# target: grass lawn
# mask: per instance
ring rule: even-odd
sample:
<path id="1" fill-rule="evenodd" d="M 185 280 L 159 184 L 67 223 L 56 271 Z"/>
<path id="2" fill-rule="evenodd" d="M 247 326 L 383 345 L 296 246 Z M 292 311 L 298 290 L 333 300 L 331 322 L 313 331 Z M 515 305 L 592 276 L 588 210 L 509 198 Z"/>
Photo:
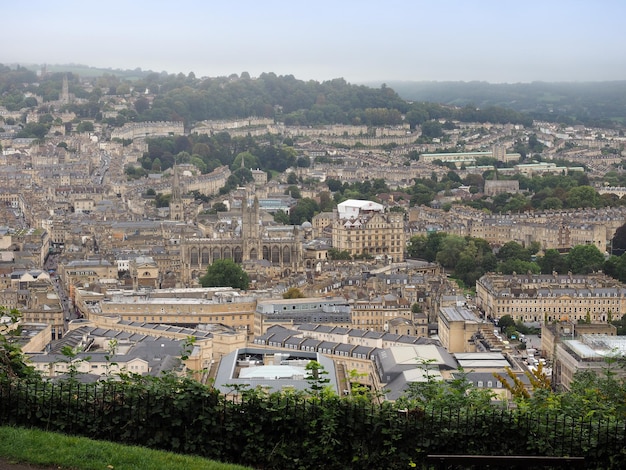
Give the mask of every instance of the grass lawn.
<path id="1" fill-rule="evenodd" d="M 60 434 L 5 426 L 0 428 L 0 458 L 10 462 L 21 462 L 45 466 L 54 466 L 61 469 L 84 470 L 169 470 L 174 469 L 197 470 L 251 470 L 247 467 L 221 463 L 197 457 L 181 455 L 169 452 L 157 451 L 135 446 L 126 446 L 109 442 L 92 440 L 85 438 L 68 436 Z"/>

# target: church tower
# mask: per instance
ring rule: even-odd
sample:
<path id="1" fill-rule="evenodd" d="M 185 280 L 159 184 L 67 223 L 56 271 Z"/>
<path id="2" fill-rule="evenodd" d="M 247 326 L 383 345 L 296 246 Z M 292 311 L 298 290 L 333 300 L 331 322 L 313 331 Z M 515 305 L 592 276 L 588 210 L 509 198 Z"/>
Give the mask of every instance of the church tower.
<path id="1" fill-rule="evenodd" d="M 260 222 L 260 208 L 258 198 L 255 196 L 252 207 L 248 207 L 248 195 L 243 197 L 242 206 L 242 225 L 241 229 L 243 258 L 244 261 L 261 259 L 262 253 L 260 253 L 261 247 Z"/>
<path id="2" fill-rule="evenodd" d="M 62 90 L 60 96 L 60 100 L 62 104 L 69 104 L 70 102 L 69 86 L 67 74 L 63 76 L 62 86 Z"/>
<path id="3" fill-rule="evenodd" d="M 180 185 L 181 185 L 179 175 L 178 167 L 176 165 L 172 168 L 174 172 L 173 177 L 171 197 L 169 205 L 170 211 L 170 220 L 175 221 L 184 221 L 184 206 L 182 198 L 182 193 Z"/>

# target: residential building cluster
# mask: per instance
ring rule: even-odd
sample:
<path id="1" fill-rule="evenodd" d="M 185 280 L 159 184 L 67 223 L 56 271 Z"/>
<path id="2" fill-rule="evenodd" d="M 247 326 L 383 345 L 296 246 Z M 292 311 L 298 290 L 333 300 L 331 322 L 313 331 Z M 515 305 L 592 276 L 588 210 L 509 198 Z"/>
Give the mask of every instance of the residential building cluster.
<path id="1" fill-rule="evenodd" d="M 550 211 L 521 214 L 490 214 L 459 205 L 446 210 L 429 207 L 409 207 L 410 197 L 398 189 L 410 186 L 415 178 L 441 177 L 451 170 L 432 161 L 457 162 L 461 176 L 473 173 L 477 157 L 490 157 L 507 164 L 519 160 L 519 154 L 507 151 L 526 131 L 519 126 L 457 123 L 442 142 L 415 143 L 421 132 L 406 125 L 390 128 L 333 125 L 316 128 L 290 127 L 262 117 L 200 123 L 190 132 L 211 134 L 227 132 L 233 136 L 280 134 L 294 139 L 296 152 L 313 160 L 313 165 L 293 170 L 300 179 L 312 182 L 302 192 L 315 199 L 329 178 L 350 183 L 382 178 L 392 191 L 379 202 L 349 199 L 297 226 L 275 223 L 273 214 L 281 209 L 288 213 L 297 202 L 282 174 L 272 179 L 261 169 L 251 169 L 255 181 L 228 194 L 219 194 L 232 174 L 227 166 L 202 175 L 194 165 L 178 163 L 172 169 L 135 180 L 126 179 L 125 168 L 136 165 L 147 149 L 146 137 L 186 135 L 182 122 L 136 122 L 117 128 L 95 121 L 93 131 L 79 133 L 75 116 L 66 111 L 67 104 L 78 102 L 65 85 L 58 102 L 50 103 L 49 112 L 57 123 L 43 141 L 15 138 L 19 126 L 2 125 L 0 165 L 0 305 L 20 310 L 29 339 L 22 344 L 38 370 L 53 378 L 67 373 L 72 368 L 61 352 L 66 345 L 80 351 L 80 370 L 96 378 L 121 371 L 154 375 L 166 370 L 195 370 L 200 380 L 214 379 L 220 388 L 232 383 L 302 387 L 303 363 L 316 357 L 327 367 L 340 394 L 354 369 L 364 384 L 397 399 L 410 381 L 426 380 L 420 364 L 432 361 L 434 375 L 451 379 L 459 366 L 469 367 L 474 384 L 507 395 L 502 383 L 485 378 L 510 366 L 522 378 L 523 370 L 510 348 L 494 334 L 492 321 L 508 314 L 518 321 L 544 324 L 584 321 L 597 326 L 622 317 L 626 304 L 626 287 L 604 275 L 485 275 L 478 281 L 475 307 L 437 264 L 405 259 L 409 238 L 438 231 L 486 239 L 495 249 L 510 241 L 565 251 L 578 244 L 592 244 L 607 252 L 614 233 L 626 220 L 626 208 Z M 595 130 L 577 128 L 560 132 L 542 123 L 540 135 L 552 156 L 577 148 L 579 162 L 598 171 L 611 160 L 602 154 Z M 229 258 L 242 266 L 251 279 L 249 290 L 200 287 L 199 279 L 212 263 Z M 583 365 L 586 349 L 609 344 L 580 339 L 582 344 L 557 347 L 557 382 L 569 387 L 572 370 Z M 493 180 L 485 183 L 486 195 L 519 192 L 518 181 Z M 130 106 L 132 96 L 108 96 L 106 116 L 111 119 Z M 561 172 L 560 166 L 536 164 L 532 167 L 516 166 L 508 171 L 524 174 Z M 0 109 L 0 118 L 38 120 L 36 110 L 16 114 Z M 154 194 L 171 195 L 168 207 L 156 207 Z M 196 342 L 184 362 L 180 353 L 191 336 Z M 289 288 L 297 288 L 305 298 L 283 299 Z M 436 153 L 463 142 L 464 153 Z M 210 213 L 216 200 L 225 204 L 226 212 Z M 619 136 L 607 132 L 602 142 L 618 143 Z M 191 192 L 212 198 L 211 204 L 198 201 Z M 418 161 L 406 161 L 411 150 L 422 154 Z M 349 260 L 333 259 L 332 253 L 347 253 Z M 253 370 L 260 365 L 277 368 Z"/>

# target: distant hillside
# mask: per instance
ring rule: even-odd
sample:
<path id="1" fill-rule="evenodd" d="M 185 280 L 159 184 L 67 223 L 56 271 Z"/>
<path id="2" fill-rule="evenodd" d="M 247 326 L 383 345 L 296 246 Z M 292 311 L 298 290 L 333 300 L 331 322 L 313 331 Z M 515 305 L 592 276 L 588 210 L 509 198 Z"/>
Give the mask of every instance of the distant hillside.
<path id="1" fill-rule="evenodd" d="M 604 126 L 622 126 L 626 124 L 626 81 L 596 82 L 560 82 L 552 83 L 542 82 L 507 84 L 493 84 L 485 82 L 425 82 L 391 81 L 386 84 L 393 89 L 403 98 L 410 101 L 429 102 L 460 106 L 471 104 L 481 108 L 496 106 L 508 108 L 531 115 L 535 119 L 563 122 L 565 123 Z"/>
<path id="2" fill-rule="evenodd" d="M 133 70 L 128 70 L 105 68 L 98 68 L 80 64 L 26 64 L 20 63 L 19 65 L 27 69 L 35 72 L 39 72 L 45 67 L 48 73 L 70 73 L 75 74 L 84 78 L 93 78 L 105 75 L 111 75 L 130 80 L 137 80 L 143 78 L 149 74 L 155 72 L 142 70 L 140 67 Z M 10 64 L 4 64 L 14 68 L 19 64 Z"/>

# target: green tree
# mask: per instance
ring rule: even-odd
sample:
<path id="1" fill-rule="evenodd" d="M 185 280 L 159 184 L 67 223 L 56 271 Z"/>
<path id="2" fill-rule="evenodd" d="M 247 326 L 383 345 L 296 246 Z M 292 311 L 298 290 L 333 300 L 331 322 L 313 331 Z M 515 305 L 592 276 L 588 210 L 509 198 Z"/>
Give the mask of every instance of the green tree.
<path id="1" fill-rule="evenodd" d="M 309 385 L 309 389 L 314 396 L 319 396 L 328 386 L 330 379 L 326 377 L 328 373 L 325 369 L 322 364 L 312 359 L 305 367 L 307 374 L 305 378 Z"/>
<path id="2" fill-rule="evenodd" d="M 611 254 L 619 256 L 626 252 L 626 223 L 616 229 L 616 230 L 611 241 Z"/>
<path id="3" fill-rule="evenodd" d="M 412 304 L 411 309 L 412 313 L 416 314 L 421 313 L 422 313 L 422 306 L 417 302 L 416 302 Z"/>
<path id="4" fill-rule="evenodd" d="M 329 259 L 334 260 L 352 260 L 352 256 L 350 254 L 347 250 L 340 251 L 334 248 L 330 248 L 328 251 L 328 255 Z"/>
<path id="5" fill-rule="evenodd" d="M 209 266 L 206 273 L 198 279 L 203 287 L 231 287 L 246 290 L 249 285 L 249 276 L 240 266 L 230 259 L 219 259 Z"/>
<path id="6" fill-rule="evenodd" d="M 300 198 L 298 202 L 295 207 L 291 209 L 290 214 L 290 223 L 293 225 L 299 225 L 306 221 L 311 221 L 313 216 L 319 211 L 319 207 L 318 203 L 314 200 L 310 198 Z"/>
<path id="7" fill-rule="evenodd" d="M 288 225 L 289 223 L 289 216 L 284 210 L 280 209 L 274 213 L 274 221 L 279 224 Z"/>
<path id="8" fill-rule="evenodd" d="M 21 349 L 19 341 L 22 330 L 20 323 L 21 313 L 16 309 L 8 309 L 4 306 L 0 306 L 0 315 L 4 321 L 0 323 L 0 379 L 6 378 L 10 379 L 34 377 L 38 377 L 37 373 L 33 367 L 27 363 L 26 359 Z"/>
<path id="9" fill-rule="evenodd" d="M 290 195 L 295 199 L 300 199 L 301 197 L 301 192 L 298 186 L 294 185 L 290 185 L 285 189 L 284 194 L 286 195 Z"/>
<path id="10" fill-rule="evenodd" d="M 499 319 L 498 324 L 498 326 L 502 328 L 504 330 L 509 327 L 513 326 L 514 327 L 515 326 L 515 322 L 512 317 L 513 316 L 506 314 L 508 315 L 504 315 Z"/>
<path id="11" fill-rule="evenodd" d="M 571 249 L 567 256 L 567 264 L 570 271 L 575 274 L 588 274 L 602 269 L 605 259 L 603 253 L 594 245 L 588 244 L 590 245 L 577 245 Z"/>
<path id="12" fill-rule="evenodd" d="M 436 120 L 432 120 L 423 123 L 421 127 L 422 136 L 429 139 L 436 138 L 443 136 L 443 132 L 442 125 Z"/>
<path id="13" fill-rule="evenodd" d="M 293 172 L 289 172 L 287 176 L 287 184 L 291 185 L 295 185 L 298 184 L 298 179 L 297 175 Z"/>
<path id="14" fill-rule="evenodd" d="M 68 380 L 73 381 L 77 381 L 77 376 L 83 372 L 79 372 L 78 366 L 81 362 L 90 361 L 91 357 L 81 357 L 80 355 L 83 351 L 81 347 L 72 347 L 67 345 L 62 347 L 61 354 L 66 358 L 61 362 L 65 362 L 67 365 L 67 370 Z"/>
<path id="15" fill-rule="evenodd" d="M 523 261 L 531 261 L 531 255 L 529 251 L 523 247 L 518 243 L 514 241 L 511 241 L 504 244 L 500 249 L 497 254 L 497 258 L 504 261 L 515 259 Z"/>
<path id="16" fill-rule="evenodd" d="M 444 232 L 431 232 L 425 237 L 420 235 L 411 237 L 407 250 L 410 257 L 423 259 L 431 262 L 435 261 L 441 245 L 448 235 Z"/>
<path id="17" fill-rule="evenodd" d="M 545 210 L 557 210 L 562 209 L 563 205 L 563 202 L 557 197 L 547 197 L 542 201 L 540 205 L 540 209 Z"/>
<path id="18" fill-rule="evenodd" d="M 94 130 L 94 126 L 92 122 L 90 121 L 82 121 L 77 125 L 76 130 L 76 131 L 80 133 L 85 132 L 93 132 Z"/>
<path id="19" fill-rule="evenodd" d="M 442 242 L 436 256 L 436 261 L 446 268 L 455 268 L 460 258 L 461 254 L 464 250 L 467 244 L 467 242 L 465 238 L 454 235 L 448 235 Z"/>
<path id="20" fill-rule="evenodd" d="M 524 261 L 517 259 L 509 259 L 499 265 L 497 269 L 499 273 L 507 274 L 511 274 L 515 273 L 522 274 L 529 273 L 527 272 L 538 274 L 541 270 L 540 266 L 536 262 Z"/>
<path id="21" fill-rule="evenodd" d="M 436 372 L 438 367 L 431 360 L 418 359 L 418 368 L 421 369 L 423 380 L 409 383 L 405 396 L 398 401 L 398 406 L 403 406 L 436 409 L 488 409 L 491 405 L 491 400 L 494 395 L 490 390 L 477 388 L 468 380 L 467 374 L 462 368 L 458 369 L 451 380 L 443 381 Z"/>
<path id="22" fill-rule="evenodd" d="M 335 206 L 335 202 L 333 200 L 329 191 L 323 191 L 318 194 L 320 211 L 325 212 L 331 212 Z"/>
<path id="23" fill-rule="evenodd" d="M 242 164 L 242 159 L 244 168 L 249 169 L 260 168 L 261 166 L 258 158 L 249 151 L 244 151 L 246 152 L 239 153 L 235 158 L 231 166 L 231 170 L 236 171 L 234 170 L 240 169 Z"/>
<path id="24" fill-rule="evenodd" d="M 152 163 L 151 168 L 152 171 L 160 172 L 162 170 L 162 166 L 161 161 L 159 158 L 155 158 Z"/>
<path id="25" fill-rule="evenodd" d="M 604 264 L 603 270 L 606 274 L 619 280 L 622 282 L 626 282 L 626 256 L 622 255 L 620 256 L 611 256 Z M 626 316 L 623 317 L 626 318 Z"/>
<path id="26" fill-rule="evenodd" d="M 537 261 L 541 269 L 541 273 L 546 274 L 552 274 L 553 272 L 562 273 L 560 274 L 566 273 L 568 268 L 567 263 L 566 257 L 562 255 L 555 249 L 549 249 L 545 251 L 545 252 L 543 257 L 539 257 Z"/>
<path id="27" fill-rule="evenodd" d="M 134 103 L 134 105 L 135 109 L 138 114 L 142 114 L 150 108 L 150 104 L 148 100 L 147 99 L 143 97 L 139 97 Z"/>
<path id="28" fill-rule="evenodd" d="M 220 201 L 213 204 L 212 208 L 217 212 L 225 212 L 228 210 L 227 205 Z"/>
<path id="29" fill-rule="evenodd" d="M 567 206 L 571 208 L 600 207 L 601 203 L 600 196 L 594 188 L 590 186 L 579 186 L 571 188 L 568 192 L 566 202 Z"/>

